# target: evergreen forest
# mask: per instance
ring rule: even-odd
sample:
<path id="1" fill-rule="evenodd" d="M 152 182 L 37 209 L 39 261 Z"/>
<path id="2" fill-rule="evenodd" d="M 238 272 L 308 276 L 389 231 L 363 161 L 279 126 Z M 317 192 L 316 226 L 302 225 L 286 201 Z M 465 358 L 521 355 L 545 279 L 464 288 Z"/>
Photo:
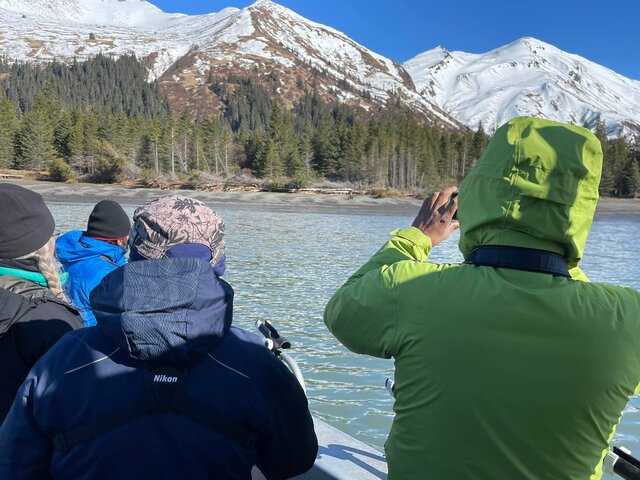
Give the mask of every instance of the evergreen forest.
<path id="1" fill-rule="evenodd" d="M 376 112 L 363 112 L 345 105 L 327 104 L 316 91 L 310 90 L 290 109 L 285 110 L 273 91 L 249 78 L 230 76 L 224 79 L 209 77 L 208 86 L 220 102 L 219 110 L 210 115 L 197 115 L 187 111 L 173 113 L 156 82 L 148 82 L 145 68 L 134 56 L 126 56 L 115 59 L 100 55 L 86 62 L 38 64 L 0 62 L 0 168 L 48 171 L 52 179 L 69 180 L 85 175 L 98 183 L 116 181 L 123 170 L 130 167 L 140 177 L 184 178 L 202 173 L 227 178 L 243 173 L 267 180 L 272 185 L 299 187 L 315 182 L 338 182 L 355 187 L 418 191 L 435 189 L 461 181 L 480 156 L 490 138 L 481 128 L 477 131 L 449 131 L 421 123 L 415 115 L 392 103 Z M 632 196 L 640 194 L 640 150 L 623 139 L 607 140 L 603 124 L 598 124 L 594 132 L 601 139 L 605 153 L 601 193 L 610 196 Z"/>

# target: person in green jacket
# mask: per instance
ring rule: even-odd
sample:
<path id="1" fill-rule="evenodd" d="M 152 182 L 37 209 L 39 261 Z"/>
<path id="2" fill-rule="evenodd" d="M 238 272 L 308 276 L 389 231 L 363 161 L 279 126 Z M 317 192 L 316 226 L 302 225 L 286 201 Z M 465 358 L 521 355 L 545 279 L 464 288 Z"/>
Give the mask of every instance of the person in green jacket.
<path id="1" fill-rule="evenodd" d="M 589 282 L 578 267 L 595 211 L 602 164 L 602 150 L 598 139 L 587 129 L 536 118 L 516 118 L 499 128 L 480 160 L 462 184 L 457 198 L 450 200 L 455 186 L 427 198 L 411 227 L 392 231 L 392 238 L 337 291 L 326 307 L 324 319 L 329 329 L 350 351 L 395 360 L 395 418 L 386 446 L 390 480 L 540 479 L 567 480 L 599 479 L 602 474 L 602 461 L 629 396 L 636 394 L 640 380 L 640 294 L 631 288 Z M 450 235 L 459 225 L 464 264 L 434 264 L 427 260 L 432 248 Z M 459 222 L 452 219 L 458 209 Z"/>

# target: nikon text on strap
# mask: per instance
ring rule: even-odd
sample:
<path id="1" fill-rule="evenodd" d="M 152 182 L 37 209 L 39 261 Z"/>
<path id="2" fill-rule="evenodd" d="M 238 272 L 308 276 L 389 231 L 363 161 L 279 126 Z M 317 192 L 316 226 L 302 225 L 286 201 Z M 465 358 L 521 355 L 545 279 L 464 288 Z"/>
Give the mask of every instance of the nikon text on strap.
<path id="1" fill-rule="evenodd" d="M 567 267 L 566 260 L 561 255 L 546 251 L 520 247 L 502 246 L 482 246 L 475 249 L 470 255 L 468 259 L 465 263 L 481 266 L 485 266 L 520 270 L 539 273 L 543 273 L 567 278 L 571 278 Z"/>

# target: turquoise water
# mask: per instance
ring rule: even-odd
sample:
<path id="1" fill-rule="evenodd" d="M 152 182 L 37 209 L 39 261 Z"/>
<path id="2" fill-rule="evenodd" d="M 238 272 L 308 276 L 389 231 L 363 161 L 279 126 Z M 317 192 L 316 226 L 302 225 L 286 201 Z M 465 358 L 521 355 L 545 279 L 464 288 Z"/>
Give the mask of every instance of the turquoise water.
<path id="1" fill-rule="evenodd" d="M 311 406 L 314 413 L 336 427 L 366 442 L 381 448 L 391 425 L 392 417 L 392 401 L 384 388 L 385 379 L 393 375 L 392 362 L 353 354 L 344 349 L 327 331 L 321 319 L 324 305 L 336 289 L 385 242 L 390 231 L 411 224 L 412 218 L 377 214 L 365 215 L 269 211 L 254 207 L 225 208 L 218 209 L 226 222 L 228 243 L 228 270 L 225 277 L 236 289 L 234 322 L 250 330 L 257 319 L 269 320 L 293 342 L 292 352 L 305 374 Z M 583 268 L 591 280 L 630 285 L 640 290 L 640 255 L 636 242 L 640 237 L 640 217 L 607 216 L 595 220 L 588 242 Z M 615 438 L 640 454 L 640 401 L 631 400 Z M 61 230 L 82 227 L 93 205 L 49 203 Z M 461 260 L 455 235 L 433 250 L 432 261 L 456 262 Z"/>

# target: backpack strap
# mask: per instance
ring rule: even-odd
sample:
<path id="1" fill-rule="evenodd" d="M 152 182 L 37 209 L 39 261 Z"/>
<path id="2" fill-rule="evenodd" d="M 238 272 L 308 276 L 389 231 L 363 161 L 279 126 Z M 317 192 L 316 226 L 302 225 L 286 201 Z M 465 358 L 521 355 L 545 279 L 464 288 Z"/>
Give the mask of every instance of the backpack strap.
<path id="1" fill-rule="evenodd" d="M 472 251 L 468 259 L 465 263 L 481 266 L 512 269 L 541 273 L 568 278 L 571 278 L 565 258 L 558 254 L 546 251 L 528 248 L 507 246 L 481 246 Z"/>
<path id="2" fill-rule="evenodd" d="M 66 454 L 72 449 L 133 420 L 147 415 L 165 413 L 174 413 L 190 419 L 195 423 L 199 424 L 237 444 L 246 449 L 255 443 L 256 435 L 239 422 L 231 420 L 220 412 L 189 397 L 186 393 L 186 383 L 187 371 L 174 367 L 159 367 L 151 370 L 145 369 L 144 374 L 146 386 L 146 395 L 142 401 L 130 407 L 107 416 L 90 421 L 65 432 L 55 435 L 53 439 L 53 447 L 58 453 Z"/>
<path id="3" fill-rule="evenodd" d="M 175 398 L 173 403 L 174 411 L 190 419 L 195 423 L 199 424 L 218 434 L 227 438 L 243 448 L 248 448 L 255 444 L 258 436 L 236 421 L 229 419 L 218 411 L 214 411 L 209 407 L 187 396 L 185 392 L 180 392 Z"/>
<path id="4" fill-rule="evenodd" d="M 53 439 L 53 445 L 55 450 L 59 453 L 65 454 L 75 447 L 88 442 L 105 433 L 136 418 L 153 413 L 155 409 L 152 405 L 145 402 L 130 408 L 102 418 L 99 418 L 76 427 L 66 432 L 55 435 Z"/>

